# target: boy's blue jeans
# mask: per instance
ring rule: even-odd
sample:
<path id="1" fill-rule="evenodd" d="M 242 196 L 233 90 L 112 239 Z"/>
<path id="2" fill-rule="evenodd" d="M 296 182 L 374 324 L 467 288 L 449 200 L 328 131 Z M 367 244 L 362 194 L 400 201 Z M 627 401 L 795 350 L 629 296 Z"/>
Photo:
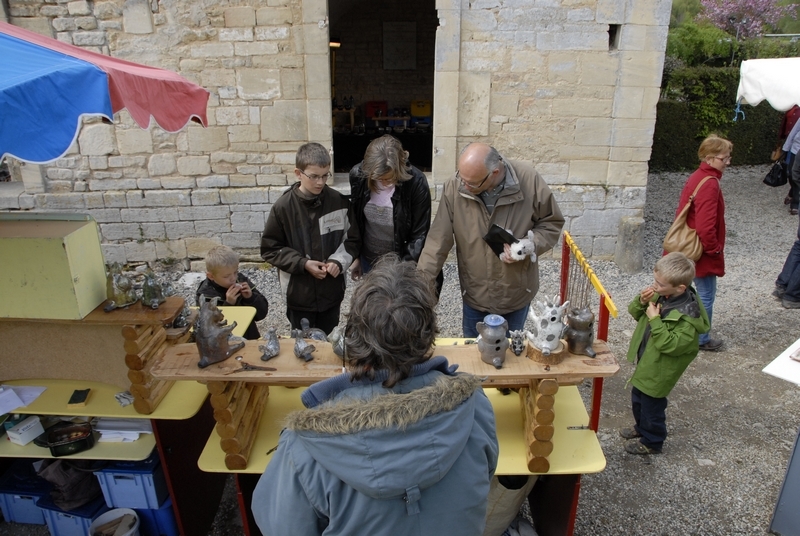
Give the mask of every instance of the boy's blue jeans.
<path id="1" fill-rule="evenodd" d="M 666 419 L 665 410 L 667 406 L 667 398 L 653 398 L 633 387 L 631 396 L 632 404 L 632 410 L 635 422 L 635 428 L 641 435 L 640 442 L 647 447 L 660 451 L 667 436 Z"/>
<path id="2" fill-rule="evenodd" d="M 712 320 L 713 306 L 715 299 L 717 283 L 717 275 L 707 275 L 709 276 L 699 277 L 694 279 L 695 286 L 698 295 L 706 310 L 709 322 L 709 332 L 699 335 L 699 344 L 702 345 L 708 342 L 710 338 L 710 332 L 712 324 Z"/>
<path id="3" fill-rule="evenodd" d="M 462 317 L 462 329 L 464 338 L 476 338 L 478 335 L 476 324 L 483 321 L 485 316 L 489 314 L 488 312 L 476 310 L 463 302 Z M 523 330 L 530 306 L 527 306 L 523 308 L 503 315 L 501 315 L 508 323 L 508 331 Z"/>

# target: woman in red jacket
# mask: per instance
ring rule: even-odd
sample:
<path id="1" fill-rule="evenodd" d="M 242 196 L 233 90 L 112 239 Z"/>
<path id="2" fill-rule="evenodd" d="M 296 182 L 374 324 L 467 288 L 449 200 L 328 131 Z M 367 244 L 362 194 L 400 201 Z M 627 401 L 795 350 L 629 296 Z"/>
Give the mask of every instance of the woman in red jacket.
<path id="1" fill-rule="evenodd" d="M 703 247 L 703 254 L 696 262 L 696 275 L 694 281 L 697 292 L 707 312 L 710 326 L 712 321 L 713 306 L 716 294 L 717 278 L 724 276 L 725 270 L 723 253 L 726 233 L 724 214 L 725 206 L 719 182 L 724 171 L 730 163 L 733 144 L 728 140 L 712 134 L 701 143 L 698 154 L 701 163 L 698 169 L 689 177 L 682 190 L 676 214 L 679 213 L 701 181 L 706 177 L 712 177 L 702 185 L 688 212 L 687 221 L 688 226 L 696 230 Z M 717 351 L 724 345 L 722 339 L 711 339 L 710 333 L 700 334 L 700 350 Z"/>

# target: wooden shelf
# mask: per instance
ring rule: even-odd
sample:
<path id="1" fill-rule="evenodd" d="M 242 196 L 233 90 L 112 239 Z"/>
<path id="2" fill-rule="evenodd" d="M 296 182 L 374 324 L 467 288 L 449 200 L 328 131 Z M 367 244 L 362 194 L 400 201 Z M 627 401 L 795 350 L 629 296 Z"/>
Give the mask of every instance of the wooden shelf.
<path id="1" fill-rule="evenodd" d="M 576 386 L 561 387 L 556 395 L 553 443 L 556 447 L 549 456 L 550 470 L 545 474 L 579 474 L 600 472 L 606 467 L 606 461 L 595 433 L 587 428 L 572 429 L 588 425 L 589 418 Z M 225 454 L 220 445 L 220 437 L 216 431 L 212 432 L 198 461 L 199 468 L 205 472 L 262 474 L 272 456 L 266 453 L 277 445 L 285 416 L 292 411 L 304 409 L 299 397 L 304 390 L 272 386 L 268 400 L 260 421 L 257 437 L 252 448 L 247 468 L 243 470 L 228 470 L 225 465 Z M 527 467 L 526 447 L 520 411 L 519 395 L 515 393 L 506 396 L 496 389 L 485 389 L 486 394 L 494 408 L 498 440 L 500 446 L 498 466 L 495 474 L 502 475 L 529 474 Z"/>
<path id="2" fill-rule="evenodd" d="M 138 461 L 146 459 L 156 445 L 154 434 L 141 434 L 138 440 L 127 443 L 109 443 L 95 442 L 93 447 L 85 451 L 69 455 L 68 459 L 115 460 L 121 460 Z M 49 448 L 40 447 L 31 442 L 24 446 L 17 445 L 4 438 L 0 438 L 0 457 L 31 458 L 55 458 L 50 453 Z M 99 438 L 96 433 L 95 438 Z"/>

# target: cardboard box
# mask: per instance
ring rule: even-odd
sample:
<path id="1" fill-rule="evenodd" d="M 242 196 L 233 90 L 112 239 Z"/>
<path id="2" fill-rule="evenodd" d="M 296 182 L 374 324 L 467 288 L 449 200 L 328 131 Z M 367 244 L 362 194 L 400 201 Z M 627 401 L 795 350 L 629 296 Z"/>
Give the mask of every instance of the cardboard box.
<path id="1" fill-rule="evenodd" d="M 44 432 L 43 427 L 38 416 L 31 416 L 29 417 L 6 432 L 9 440 L 13 443 L 23 446 L 29 443 Z"/>
<path id="2" fill-rule="evenodd" d="M 78 214 L 9 213 L 0 215 L 0 296 L 0 318 L 65 319 L 78 320 L 83 318 L 106 299 L 106 275 L 97 224 L 90 216 Z"/>

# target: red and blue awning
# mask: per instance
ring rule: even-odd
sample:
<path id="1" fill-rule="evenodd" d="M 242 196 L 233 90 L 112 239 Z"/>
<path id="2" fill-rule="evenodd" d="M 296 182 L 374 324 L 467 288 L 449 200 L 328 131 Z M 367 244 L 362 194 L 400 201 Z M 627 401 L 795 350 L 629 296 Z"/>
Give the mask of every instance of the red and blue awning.
<path id="1" fill-rule="evenodd" d="M 141 128 L 148 128 L 152 118 L 159 127 L 170 132 L 178 132 L 192 119 L 206 126 L 208 91 L 173 72 L 117 59 L 70 45 L 0 21 L 0 135 L 0 158 L 9 155 L 26 162 L 43 163 L 53 161 L 66 153 L 77 136 L 80 129 L 82 116 L 101 116 L 113 121 L 113 114 L 125 108 Z"/>

